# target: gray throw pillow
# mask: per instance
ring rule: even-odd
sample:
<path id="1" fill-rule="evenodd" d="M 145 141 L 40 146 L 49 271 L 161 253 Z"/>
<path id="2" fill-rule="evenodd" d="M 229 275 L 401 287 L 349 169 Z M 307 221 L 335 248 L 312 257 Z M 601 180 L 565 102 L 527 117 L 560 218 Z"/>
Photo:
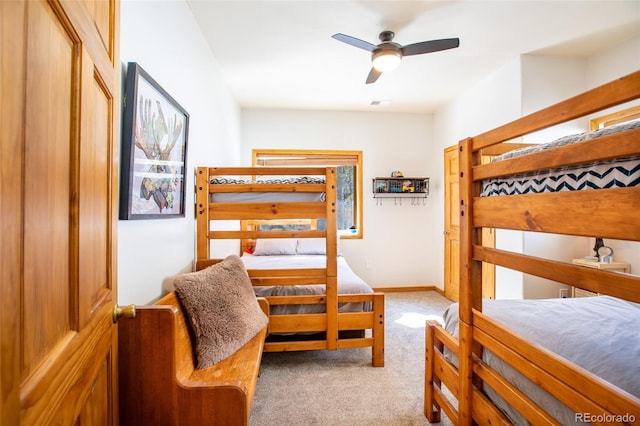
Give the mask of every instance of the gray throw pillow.
<path id="1" fill-rule="evenodd" d="M 258 304 L 251 282 L 243 262 L 236 254 L 226 258 L 221 262 L 196 272 L 183 274 L 177 277 L 174 282 L 175 291 L 195 335 L 197 368 L 206 368 L 233 354 L 267 325 L 268 319 Z"/>

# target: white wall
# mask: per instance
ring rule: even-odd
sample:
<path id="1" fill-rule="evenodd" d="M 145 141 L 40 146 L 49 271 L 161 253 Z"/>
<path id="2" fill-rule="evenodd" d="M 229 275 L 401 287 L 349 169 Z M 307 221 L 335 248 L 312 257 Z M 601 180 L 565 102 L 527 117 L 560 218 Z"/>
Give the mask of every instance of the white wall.
<path id="1" fill-rule="evenodd" d="M 159 297 L 163 292 L 171 290 L 173 277 L 180 273 L 193 270 L 195 232 L 193 202 L 193 169 L 196 165 L 220 163 L 234 165 L 238 162 L 240 110 L 226 89 L 217 64 L 198 28 L 190 10 L 184 1 L 159 1 L 147 2 L 124 0 L 121 4 L 121 61 L 126 72 L 126 62 L 138 62 L 190 115 L 187 156 L 186 197 L 186 213 L 184 218 L 174 219 L 118 221 L 118 304 L 145 304 Z"/>
<path id="2" fill-rule="evenodd" d="M 398 206 L 392 199 L 385 199 L 380 206 L 372 197 L 372 178 L 389 176 L 392 170 L 401 170 L 406 177 L 430 177 L 431 190 L 442 187 L 442 174 L 435 172 L 441 167 L 442 153 L 433 147 L 431 115 L 375 112 L 339 112 L 288 110 L 244 109 L 242 113 L 242 160 L 249 166 L 252 148 L 361 150 L 363 154 L 363 186 L 364 190 L 363 209 L 363 239 L 341 241 L 341 250 L 356 273 L 373 287 L 420 286 L 442 284 L 438 275 L 443 266 L 436 258 L 442 248 L 434 220 L 441 214 L 441 203 L 431 196 L 422 204 L 416 206 L 406 199 Z"/>
<path id="3" fill-rule="evenodd" d="M 587 70 L 586 75 L 589 86 L 595 87 L 599 85 L 604 84 L 614 79 L 631 73 L 640 70 L 640 36 L 637 36 L 624 42 L 605 50 L 597 55 L 587 58 Z"/>
<path id="4" fill-rule="evenodd" d="M 523 116 L 534 112 L 584 92 L 586 87 L 587 61 L 583 58 L 570 58 L 555 56 L 531 55 L 521 55 L 522 75 L 521 100 Z M 523 137 L 523 142 L 532 143 L 537 143 L 549 141 L 565 135 L 582 132 L 589 127 L 587 118 L 583 118 L 545 129 Z"/>

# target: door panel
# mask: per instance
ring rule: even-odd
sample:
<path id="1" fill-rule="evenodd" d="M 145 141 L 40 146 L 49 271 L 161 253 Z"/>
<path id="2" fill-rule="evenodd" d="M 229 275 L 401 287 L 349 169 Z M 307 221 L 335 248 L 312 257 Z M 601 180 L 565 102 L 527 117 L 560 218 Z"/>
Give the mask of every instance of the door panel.
<path id="1" fill-rule="evenodd" d="M 24 330 L 23 374 L 30 375 L 55 347 L 58 354 L 63 352 L 71 330 L 69 311 L 71 294 L 69 286 L 72 273 L 70 269 L 71 232 L 70 177 L 72 137 L 73 74 L 78 71 L 72 68 L 78 61 L 74 54 L 74 44 L 52 10 L 44 4 L 32 3 L 29 9 L 29 33 L 27 59 L 27 97 L 29 101 L 25 119 L 24 234 L 25 265 L 23 306 L 24 312 Z"/>
<path id="2" fill-rule="evenodd" d="M 445 279 L 445 296 L 451 300 L 458 301 L 459 295 L 460 262 L 459 243 L 459 228 L 460 224 L 459 209 L 459 182 L 458 147 L 456 145 L 445 149 L 444 153 L 445 163 L 444 169 L 445 179 L 445 229 L 444 233 L 445 249 L 445 271 L 444 275 Z"/>
<path id="3" fill-rule="evenodd" d="M 460 225 L 460 215 L 459 177 L 458 146 L 454 145 L 445 149 L 444 153 L 445 161 L 445 239 L 445 296 L 454 301 L 459 301 L 460 261 L 460 249 L 459 245 Z M 495 265 L 483 262 L 482 266 L 483 270 L 482 297 L 488 299 L 495 299 Z M 487 247 L 495 247 L 495 229 L 483 228 L 482 233 L 483 245 Z M 492 157 L 484 154 L 480 160 L 483 164 L 491 161 Z"/>
<path id="4" fill-rule="evenodd" d="M 1 3 L 3 73 L 0 87 L 2 111 L 2 192 L 11 202 L 2 201 L 2 320 L 0 327 L 2 343 L 0 424 L 86 424 L 90 425 L 115 424 L 117 417 L 116 329 L 111 318 L 117 290 L 115 263 L 116 255 L 118 130 L 120 79 L 117 55 L 119 8 L 117 1 L 31 0 Z"/>
<path id="5" fill-rule="evenodd" d="M 110 225 L 108 220 L 109 208 L 111 165 L 114 160 L 111 156 L 114 142 L 111 136 L 110 112 L 113 108 L 111 97 L 101 81 L 94 76 L 92 63 L 85 57 L 85 68 L 83 75 L 86 80 L 83 85 L 86 89 L 85 109 L 82 126 L 91 136 L 83 141 L 80 153 L 79 184 L 82 196 L 79 202 L 80 217 L 93 219 L 79 222 L 79 281 L 84 284 L 80 287 L 80 324 L 85 324 L 96 306 L 111 298 L 109 272 L 110 265 L 109 250 Z"/>

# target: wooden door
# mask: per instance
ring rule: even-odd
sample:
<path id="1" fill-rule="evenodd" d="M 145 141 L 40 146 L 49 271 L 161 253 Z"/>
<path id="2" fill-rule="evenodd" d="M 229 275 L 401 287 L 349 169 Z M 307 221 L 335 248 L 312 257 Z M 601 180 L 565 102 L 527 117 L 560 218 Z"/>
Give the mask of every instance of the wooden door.
<path id="1" fill-rule="evenodd" d="M 117 329 L 112 322 L 112 313 L 116 298 L 116 237 L 117 226 L 120 66 L 118 57 L 119 5 L 116 0 L 25 0 L 0 2 L 2 75 L 0 88 L 2 149 L 1 154 L 0 206 L 2 215 L 1 302 L 1 421 L 3 425 L 62 424 L 108 425 L 117 423 Z"/>
<path id="2" fill-rule="evenodd" d="M 444 283 L 445 297 L 454 301 L 459 301 L 460 256 L 459 235 L 460 220 L 459 215 L 459 177 L 458 154 L 458 146 L 454 145 L 445 149 L 444 153 L 445 209 L 444 252 Z"/>
<path id="3" fill-rule="evenodd" d="M 460 216 L 458 146 L 454 145 L 445 149 L 444 154 L 445 162 L 444 166 L 445 186 L 445 220 L 444 241 L 445 265 L 444 278 L 445 296 L 454 301 L 459 301 L 460 254 L 459 250 Z M 488 299 L 495 299 L 495 268 L 494 264 L 483 263 L 483 274 L 482 297 Z M 495 247 L 495 229 L 485 228 L 482 233 L 483 244 L 488 247 Z M 491 160 L 492 156 L 483 156 L 480 160 L 484 163 Z"/>

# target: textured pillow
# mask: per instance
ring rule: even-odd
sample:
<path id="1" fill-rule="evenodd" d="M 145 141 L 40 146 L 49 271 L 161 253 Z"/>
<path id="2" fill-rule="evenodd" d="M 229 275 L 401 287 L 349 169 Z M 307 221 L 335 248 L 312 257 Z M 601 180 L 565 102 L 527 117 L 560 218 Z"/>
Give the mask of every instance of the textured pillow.
<path id="1" fill-rule="evenodd" d="M 252 285 L 242 261 L 237 255 L 231 255 L 219 263 L 197 272 L 183 274 L 177 277 L 174 282 L 176 294 L 184 309 L 195 336 L 197 368 L 207 368 L 232 354 L 245 344 L 267 325 L 268 319 L 258 304 Z"/>
<path id="2" fill-rule="evenodd" d="M 265 238 L 257 240 L 253 254 L 258 256 L 281 255 L 295 255 L 296 253 L 297 240 L 293 238 Z"/>

